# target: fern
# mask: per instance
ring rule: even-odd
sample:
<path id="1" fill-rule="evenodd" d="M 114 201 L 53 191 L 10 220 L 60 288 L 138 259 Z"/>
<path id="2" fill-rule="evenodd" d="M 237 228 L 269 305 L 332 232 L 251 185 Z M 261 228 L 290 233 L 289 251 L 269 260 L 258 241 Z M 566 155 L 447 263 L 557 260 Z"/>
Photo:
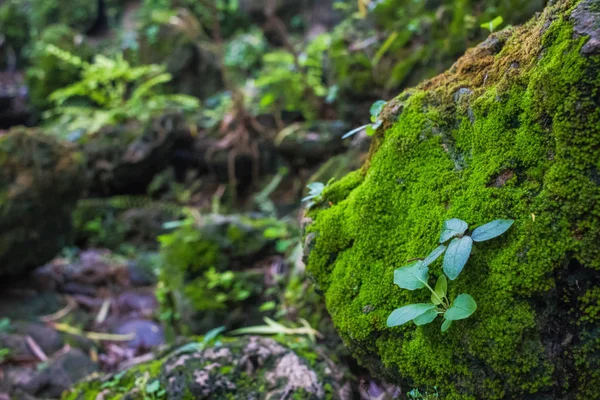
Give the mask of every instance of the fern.
<path id="1" fill-rule="evenodd" d="M 53 45 L 47 45 L 46 52 L 56 57 L 65 63 L 81 69 L 81 80 L 77 82 L 53 92 L 49 98 L 54 107 L 43 116 L 52 120 L 57 131 L 70 133 L 76 131 L 81 131 L 89 134 L 97 132 L 102 126 L 118 124 L 130 119 L 135 119 L 145 122 L 157 115 L 173 108 L 191 111 L 199 108 L 199 101 L 194 97 L 181 94 L 163 94 L 161 87 L 173 79 L 162 66 L 154 65 L 133 66 L 120 55 L 113 59 L 100 55 L 95 56 L 93 63 L 89 63 L 70 53 Z"/>

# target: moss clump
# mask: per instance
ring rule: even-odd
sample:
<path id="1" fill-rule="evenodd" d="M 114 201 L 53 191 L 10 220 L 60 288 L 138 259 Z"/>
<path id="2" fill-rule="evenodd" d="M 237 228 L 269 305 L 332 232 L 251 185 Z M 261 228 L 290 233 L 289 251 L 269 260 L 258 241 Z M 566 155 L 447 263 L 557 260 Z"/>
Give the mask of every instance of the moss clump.
<path id="1" fill-rule="evenodd" d="M 0 137 L 0 276 L 24 274 L 30 269 L 45 263 L 71 242 L 71 213 L 84 187 L 81 155 L 70 145 L 58 141 L 40 131 L 17 128 Z"/>
<path id="2" fill-rule="evenodd" d="M 254 218 L 242 215 L 204 215 L 199 223 L 190 220 L 181 227 L 172 232 L 159 238 L 161 245 L 162 270 L 160 279 L 165 290 L 171 294 L 169 301 L 163 302 L 163 308 L 181 316 L 184 327 L 196 333 L 203 333 L 213 328 L 224 325 L 230 328 L 262 323 L 263 314 L 258 309 L 264 302 L 275 300 L 276 288 L 283 283 L 270 268 L 272 262 L 260 263 L 277 252 L 276 247 L 277 241 L 273 234 L 286 229 L 285 223 L 267 218 Z"/>
<path id="3" fill-rule="evenodd" d="M 314 221 L 307 229 L 308 268 L 325 294 L 327 307 L 343 340 L 360 362 L 395 382 L 419 386 L 436 385 L 446 399 L 557 398 L 580 393 L 598 378 L 586 367 L 597 353 L 598 322 L 578 323 L 580 316 L 597 300 L 600 264 L 599 162 L 600 136 L 600 55 L 581 51 L 589 38 L 577 33 L 577 18 L 587 18 L 600 23 L 599 13 L 582 12 L 592 1 L 561 0 L 548 7 L 542 15 L 523 26 L 493 34 L 482 45 L 467 52 L 449 71 L 399 96 L 384 109 L 385 130 L 378 133 L 366 165 L 325 190 L 323 202 L 307 214 Z M 386 317 L 398 306 L 427 301 L 427 293 L 402 290 L 393 284 L 393 271 L 415 257 L 423 257 L 436 246 L 442 221 L 454 217 L 467 221 L 472 227 L 499 218 L 513 218 L 517 222 L 504 237 L 478 247 L 458 280 L 452 284 L 450 297 L 469 292 L 478 302 L 478 311 L 467 320 L 454 324 L 446 334 L 441 334 L 439 322 L 422 327 L 409 326 L 386 328 Z M 586 294 L 586 308 L 582 309 L 577 299 Z M 431 267 L 435 276 L 442 270 L 439 262 Z M 581 341 L 585 349 L 574 345 Z"/>
<path id="4" fill-rule="evenodd" d="M 172 400 L 195 399 L 257 399 L 289 398 L 306 400 L 339 399 L 347 388 L 347 372 L 336 367 L 322 350 L 311 345 L 305 349 L 305 354 L 312 354 L 312 363 L 293 350 L 271 339 L 255 337 L 234 339 L 224 339 L 212 347 L 204 349 L 200 346 L 194 350 L 188 345 L 159 360 L 137 366 L 123 373 L 102 378 L 94 377 L 82 383 L 63 395 L 63 400 L 86 400 L 96 399 L 99 395 L 112 399 L 168 399 Z M 151 386 L 153 394 L 148 393 Z"/>

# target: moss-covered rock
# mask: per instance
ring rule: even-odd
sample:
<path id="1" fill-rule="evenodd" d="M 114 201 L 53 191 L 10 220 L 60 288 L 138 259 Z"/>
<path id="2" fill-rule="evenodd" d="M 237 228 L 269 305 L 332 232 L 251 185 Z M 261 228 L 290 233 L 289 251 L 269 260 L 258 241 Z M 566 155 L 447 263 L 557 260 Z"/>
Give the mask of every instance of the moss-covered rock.
<path id="1" fill-rule="evenodd" d="M 167 167 L 171 159 L 176 141 L 188 134 L 188 129 L 185 119 L 181 113 L 168 113 L 159 117 L 155 118 L 144 126 L 135 121 L 119 126 L 107 126 L 91 137 L 85 137 L 80 139 L 80 148 L 86 157 L 88 178 L 90 182 L 90 191 L 92 195 L 103 196 L 114 194 L 144 194 L 148 185 L 156 175 Z"/>
<path id="2" fill-rule="evenodd" d="M 159 360 L 137 366 L 121 374 L 94 379 L 80 384 L 63 395 L 63 400 L 82 400 L 102 398 L 135 400 L 148 398 L 178 400 L 189 399 L 269 399 L 277 398 L 294 399 L 343 399 L 350 388 L 345 371 L 333 363 L 322 350 L 315 346 L 294 351 L 272 339 L 257 337 L 235 339 L 225 339 L 210 347 L 194 349 L 188 345 Z"/>
<path id="3" fill-rule="evenodd" d="M 246 215 L 213 215 L 203 215 L 194 222 L 189 221 L 171 233 L 160 237 L 162 265 L 160 281 L 163 288 L 170 294 L 162 303 L 164 309 L 179 314 L 183 327 L 199 334 L 222 325 L 232 328 L 261 323 L 264 315 L 259 310 L 263 303 L 274 299 L 284 274 L 283 260 L 269 258 L 277 254 L 277 243 L 287 239 L 289 227 L 283 222 L 268 218 L 258 218 Z"/>
<path id="4" fill-rule="evenodd" d="M 370 157 L 363 168 L 324 189 L 323 201 L 309 212 L 310 224 L 306 232 L 307 266 L 325 296 L 327 307 L 342 338 L 358 360 L 374 372 L 396 382 L 419 386 L 437 386 L 444 399 L 559 398 L 596 399 L 598 384 L 599 321 L 597 317 L 600 270 L 600 203 L 600 93 L 600 58 L 597 41 L 600 12 L 596 0 L 555 0 L 541 15 L 524 25 L 493 34 L 481 45 L 470 50 L 445 73 L 401 94 L 387 105 L 382 115 L 385 121 L 372 146 Z M 441 333 L 439 321 L 420 327 L 410 324 L 394 328 L 385 327 L 391 311 L 406 304 L 429 301 L 427 292 L 402 290 L 393 284 L 393 271 L 416 257 L 423 257 L 436 246 L 443 220 L 460 217 L 474 227 L 498 218 L 515 218 L 515 225 L 500 239 L 477 246 L 461 276 L 450 285 L 450 299 L 463 292 L 474 296 L 479 308 L 469 319 L 455 323 L 447 333 Z M 439 261 L 430 267 L 433 275 L 442 273 Z"/>
<path id="5" fill-rule="evenodd" d="M 0 137 L 0 276 L 24 274 L 29 269 L 40 265 L 52 258 L 62 248 L 70 244 L 71 236 L 71 213 L 83 189 L 82 157 L 72 146 L 60 142 L 40 131 L 21 129 L 15 129 Z"/>

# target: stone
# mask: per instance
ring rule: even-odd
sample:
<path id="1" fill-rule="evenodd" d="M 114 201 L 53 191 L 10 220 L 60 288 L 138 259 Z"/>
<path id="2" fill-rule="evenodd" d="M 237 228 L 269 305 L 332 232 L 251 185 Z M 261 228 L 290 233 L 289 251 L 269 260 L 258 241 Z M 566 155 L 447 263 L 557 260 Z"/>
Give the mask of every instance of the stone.
<path id="1" fill-rule="evenodd" d="M 597 177 L 600 154 L 600 59 L 591 50 L 600 20 L 595 1 L 557 0 L 550 3 L 544 12 L 524 25 L 494 33 L 484 44 L 469 50 L 446 72 L 406 91 L 388 103 L 382 113 L 384 124 L 374 137 L 369 157 L 361 169 L 350 173 L 323 189 L 323 200 L 306 212 L 305 255 L 308 270 L 323 295 L 335 326 L 353 356 L 372 373 L 402 387 L 415 387 L 430 393 L 435 385 L 443 399 L 568 398 L 584 399 L 597 397 L 600 343 L 598 309 L 600 302 L 600 213 L 600 188 Z M 437 246 L 443 221 L 460 217 L 473 228 L 499 218 L 516 220 L 509 231 L 495 240 L 477 244 L 461 275 L 449 284 L 449 299 L 468 292 L 479 306 L 470 318 L 455 322 L 445 334 L 440 331 L 441 318 L 421 327 L 411 323 L 389 329 L 385 323 L 392 310 L 408 304 L 430 301 L 427 290 L 408 291 L 393 284 L 394 270 L 419 257 L 424 257 Z M 430 265 L 431 283 L 442 273 L 441 260 Z"/>
<path id="2" fill-rule="evenodd" d="M 71 244 L 72 236 L 71 213 L 84 188 L 81 154 L 72 146 L 47 135 L 42 131 L 16 128 L 4 135 L 0 136 L 0 276 L 11 276 L 22 275 L 50 260 L 63 248 Z"/>
<path id="3" fill-rule="evenodd" d="M 328 357 L 326 352 L 314 345 L 307 346 L 303 353 L 311 356 L 313 361 L 309 361 L 298 353 L 272 339 L 252 336 L 240 338 L 231 338 L 206 347 L 188 351 L 176 351 L 164 358 L 131 368 L 119 376 L 109 376 L 92 379 L 80 384 L 63 396 L 63 400 L 75 400 L 87 398 L 113 398 L 118 393 L 126 398 L 136 398 L 140 392 L 147 391 L 149 386 L 160 388 L 166 399 L 179 400 L 190 398 L 199 399 L 251 399 L 262 400 L 278 398 L 311 399 L 351 399 L 346 370 L 332 362 Z M 102 385 L 106 382 L 115 383 L 110 385 Z"/>

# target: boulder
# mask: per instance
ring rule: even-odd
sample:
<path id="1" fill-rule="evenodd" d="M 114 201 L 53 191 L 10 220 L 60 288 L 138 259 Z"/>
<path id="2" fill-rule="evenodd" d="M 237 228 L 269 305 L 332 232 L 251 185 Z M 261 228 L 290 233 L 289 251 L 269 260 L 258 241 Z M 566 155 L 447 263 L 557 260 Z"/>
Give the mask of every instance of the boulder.
<path id="1" fill-rule="evenodd" d="M 262 323 L 263 314 L 259 309 L 262 304 L 275 299 L 276 287 L 283 283 L 279 280 L 285 272 L 283 260 L 277 257 L 277 234 L 287 235 L 285 223 L 271 218 L 261 218 L 248 215 L 224 215 L 212 214 L 203 216 L 194 223 L 186 222 L 171 233 L 158 237 L 161 244 L 161 267 L 160 286 L 171 295 L 163 297 L 162 307 L 171 317 L 180 316 L 182 329 L 198 334 L 223 325 L 232 328 Z"/>
<path id="2" fill-rule="evenodd" d="M 0 136 L 0 276 L 20 275 L 48 261 L 63 248 L 71 243 L 71 213 L 84 187 L 82 168 L 82 157 L 71 145 L 63 143 L 37 130 L 29 130 L 18 128 Z"/>
<path id="3" fill-rule="evenodd" d="M 350 385 L 345 377 L 346 371 L 333 363 L 323 350 L 313 345 L 296 352 L 272 339 L 259 337 L 224 339 L 213 346 L 206 347 L 199 343 L 184 346 L 163 358 L 149 363 L 139 365 L 119 374 L 89 380 L 78 385 L 72 390 L 63 395 L 64 400 L 124 398 L 133 399 L 154 396 L 175 400 L 188 399 L 288 399 L 349 399 Z"/>
<path id="4" fill-rule="evenodd" d="M 106 127 L 97 134 L 89 138 L 82 138 L 80 142 L 81 151 L 86 155 L 88 178 L 90 182 L 90 191 L 92 195 L 106 196 L 112 194 L 136 194 L 145 193 L 147 186 L 157 174 L 167 167 L 171 159 L 176 141 L 188 133 L 185 117 L 178 113 L 169 113 L 151 120 L 145 127 L 134 122 L 120 126 Z"/>
<path id="5" fill-rule="evenodd" d="M 382 114 L 384 122 L 374 139 L 369 158 L 363 167 L 325 188 L 321 201 L 308 211 L 305 244 L 306 266 L 322 292 L 336 328 L 354 356 L 374 373 L 400 385 L 424 388 L 437 387 L 441 398 L 448 399 L 585 399 L 598 397 L 600 336 L 598 305 L 600 301 L 600 201 L 600 56 L 597 44 L 600 11 L 595 0 L 553 0 L 542 14 L 522 26 L 510 28 L 491 35 L 484 43 L 470 50 L 445 73 L 404 92 L 388 103 Z M 440 319 L 422 327 L 411 323 L 389 329 L 385 323 L 392 310 L 408 304 L 430 302 L 428 290 L 409 291 L 394 285 L 394 270 L 419 257 L 424 257 L 437 246 L 443 221 L 457 217 L 475 227 L 496 219 L 514 219 L 514 225 L 500 238 L 477 244 L 461 276 L 449 283 L 449 299 L 466 292 L 477 301 L 477 311 L 467 319 L 455 322 L 445 334 L 440 331 Z M 440 260 L 429 266 L 432 280 L 442 272 Z"/>

